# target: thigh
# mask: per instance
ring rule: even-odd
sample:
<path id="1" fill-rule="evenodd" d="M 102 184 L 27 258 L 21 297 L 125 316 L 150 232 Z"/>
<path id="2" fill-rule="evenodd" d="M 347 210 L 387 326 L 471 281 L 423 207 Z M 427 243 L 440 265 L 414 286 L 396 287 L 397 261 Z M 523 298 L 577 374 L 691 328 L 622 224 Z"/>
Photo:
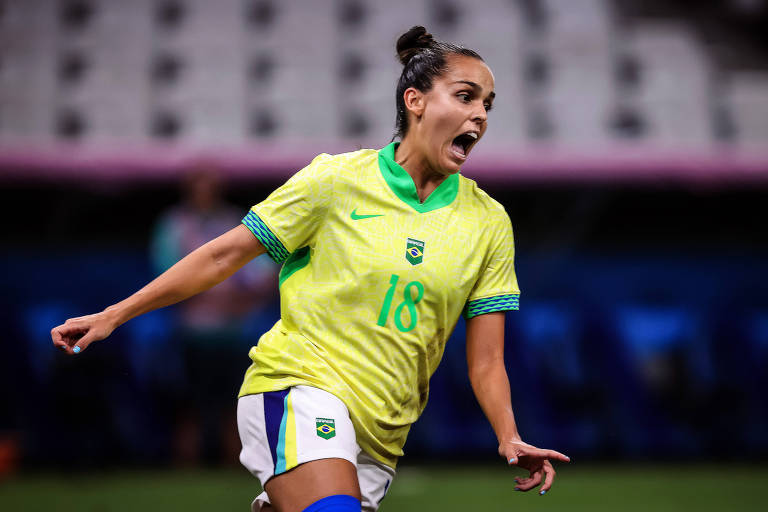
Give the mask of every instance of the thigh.
<path id="1" fill-rule="evenodd" d="M 306 462 L 285 473 L 275 476 L 266 483 L 265 488 L 271 505 L 279 512 L 300 512 L 322 498 L 339 494 L 355 496 L 359 501 L 361 498 L 356 469 L 354 465 L 347 460 L 334 458 Z"/>
<path id="2" fill-rule="evenodd" d="M 274 502 L 280 512 L 291 510 L 308 500 L 312 500 L 300 510 L 320 498 L 335 494 L 347 494 L 360 498 L 356 472 L 357 457 L 359 452 L 353 427 L 347 409 L 339 399 L 327 392 L 307 386 L 297 386 L 287 390 L 244 396 L 238 400 L 238 428 L 242 444 L 240 462 L 261 481 L 266 492 L 256 498 L 252 510 L 258 511 L 264 506 Z"/>

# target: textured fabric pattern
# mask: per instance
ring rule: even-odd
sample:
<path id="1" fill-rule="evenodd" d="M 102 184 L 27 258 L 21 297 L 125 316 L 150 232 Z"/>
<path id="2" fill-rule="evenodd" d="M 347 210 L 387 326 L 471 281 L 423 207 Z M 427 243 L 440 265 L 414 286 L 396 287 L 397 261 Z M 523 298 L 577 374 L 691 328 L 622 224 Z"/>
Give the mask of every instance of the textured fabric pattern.
<path id="1" fill-rule="evenodd" d="M 259 240 L 266 249 L 268 253 L 276 263 L 282 263 L 290 254 L 282 243 L 271 231 L 267 226 L 253 211 L 249 211 L 242 221 Z"/>
<path id="2" fill-rule="evenodd" d="M 380 165 L 379 151 L 367 149 L 335 156 L 321 155 L 251 210 L 290 253 L 309 250 L 305 265 L 292 267 L 280 284 L 281 318 L 248 353 L 254 363 L 247 372 L 240 396 L 306 384 L 335 394 L 347 407 L 361 448 L 378 460 L 394 468 L 410 429 L 425 407 L 429 391 L 429 379 L 441 360 L 446 342 L 467 303 L 486 298 L 520 294 L 513 266 L 514 246 L 511 223 L 502 206 L 477 187 L 473 181 L 459 175 L 456 197 L 421 213 L 393 192 Z M 402 178 L 408 173 L 392 161 L 386 169 Z M 417 258 L 406 252 L 418 248 Z"/>
<path id="3" fill-rule="evenodd" d="M 519 295 L 514 294 L 512 295 L 503 295 L 474 300 L 467 303 L 464 316 L 468 319 L 480 315 L 493 312 L 515 310 L 519 310 Z"/>

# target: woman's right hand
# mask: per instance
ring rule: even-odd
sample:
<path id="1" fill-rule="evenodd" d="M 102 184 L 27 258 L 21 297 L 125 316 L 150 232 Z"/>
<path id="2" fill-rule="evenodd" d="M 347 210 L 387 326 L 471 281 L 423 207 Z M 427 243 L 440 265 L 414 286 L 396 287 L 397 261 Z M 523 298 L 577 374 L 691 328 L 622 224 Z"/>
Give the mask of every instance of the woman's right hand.
<path id="1" fill-rule="evenodd" d="M 117 326 L 141 314 L 173 304 L 211 288 L 233 274 L 248 262 L 266 251 L 264 247 L 245 225 L 241 224 L 222 235 L 198 248 L 140 290 L 121 302 L 107 308 L 100 313 L 69 319 L 63 324 L 52 329 L 51 334 L 54 345 L 71 355 L 79 353 L 93 342 L 107 338 Z"/>
<path id="2" fill-rule="evenodd" d="M 51 334 L 54 345 L 70 355 L 79 353 L 87 348 L 92 342 L 101 340 L 109 336 L 116 327 L 108 316 L 106 312 L 105 312 L 69 319 L 63 324 L 53 328 Z"/>

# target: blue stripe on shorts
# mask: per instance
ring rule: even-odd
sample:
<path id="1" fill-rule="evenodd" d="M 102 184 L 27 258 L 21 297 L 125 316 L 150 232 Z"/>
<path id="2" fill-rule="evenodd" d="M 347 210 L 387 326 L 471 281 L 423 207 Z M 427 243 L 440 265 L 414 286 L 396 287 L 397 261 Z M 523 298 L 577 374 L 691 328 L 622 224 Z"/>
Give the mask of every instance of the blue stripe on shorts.
<path id="1" fill-rule="evenodd" d="M 277 450 L 279 441 L 281 424 L 285 411 L 284 403 L 289 389 L 279 391 L 263 393 L 264 401 L 264 410 L 265 424 L 268 444 L 270 449 L 273 465 L 277 464 L 278 457 Z"/>

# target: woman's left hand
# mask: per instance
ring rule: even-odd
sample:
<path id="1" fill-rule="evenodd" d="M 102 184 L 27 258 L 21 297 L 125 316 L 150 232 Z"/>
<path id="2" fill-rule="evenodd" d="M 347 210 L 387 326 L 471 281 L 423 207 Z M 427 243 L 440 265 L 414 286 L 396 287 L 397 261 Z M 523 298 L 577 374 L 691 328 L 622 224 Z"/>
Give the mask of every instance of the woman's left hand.
<path id="1" fill-rule="evenodd" d="M 555 460 L 566 462 L 570 462 L 570 458 L 563 454 L 553 450 L 537 448 L 520 440 L 502 442 L 499 447 L 499 452 L 507 461 L 509 465 L 514 465 L 527 469 L 530 475 L 526 478 L 514 478 L 517 485 L 514 490 L 523 491 L 529 491 L 544 482 L 539 493 L 543 496 L 551 487 L 556 473 L 550 461 Z"/>

